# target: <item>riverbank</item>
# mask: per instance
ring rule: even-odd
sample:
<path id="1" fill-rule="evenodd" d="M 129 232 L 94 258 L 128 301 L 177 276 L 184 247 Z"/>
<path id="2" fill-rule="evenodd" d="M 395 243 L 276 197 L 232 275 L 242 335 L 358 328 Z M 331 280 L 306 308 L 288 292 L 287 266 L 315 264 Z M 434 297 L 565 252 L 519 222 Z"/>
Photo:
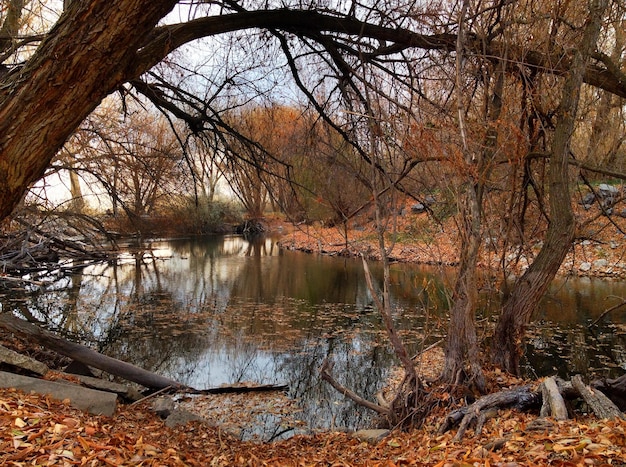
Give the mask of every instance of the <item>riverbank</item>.
<path id="1" fill-rule="evenodd" d="M 619 216 L 607 217 L 599 214 L 596 210 L 587 210 L 577 205 L 575 211 L 578 224 L 576 240 L 558 272 L 560 276 L 599 277 L 626 279 L 626 218 Z M 437 224 L 424 212 L 413 212 L 409 202 L 400 210 L 404 213 L 389 221 L 386 236 L 386 246 L 391 248 L 389 255 L 391 261 L 433 265 L 454 266 L 458 263 L 460 239 L 457 226 L 452 216 Z M 380 250 L 374 222 L 362 216 L 350 221 L 345 225 L 329 227 L 318 222 L 311 224 L 292 224 L 274 219 L 270 221 L 270 228 L 281 233 L 279 246 L 286 249 L 336 256 L 358 257 L 362 255 L 373 260 L 380 260 Z M 517 276 L 523 273 L 536 257 L 542 245 L 540 240 L 529 241 L 521 245 L 507 246 L 496 236 L 484 238 L 479 265 L 483 270 L 496 271 L 504 267 L 509 275 Z M 544 238 L 540 228 L 531 238 Z"/>

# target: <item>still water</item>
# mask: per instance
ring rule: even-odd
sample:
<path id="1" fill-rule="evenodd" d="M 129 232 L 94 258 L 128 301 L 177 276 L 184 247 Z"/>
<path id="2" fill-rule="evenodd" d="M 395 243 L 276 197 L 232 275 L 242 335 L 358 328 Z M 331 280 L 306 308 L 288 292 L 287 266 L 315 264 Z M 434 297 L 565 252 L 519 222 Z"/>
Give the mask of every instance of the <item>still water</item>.
<path id="1" fill-rule="evenodd" d="M 275 239 L 265 238 L 249 241 L 237 236 L 151 242 L 127 248 L 118 262 L 88 266 L 42 289 L 34 289 L 25 294 L 5 293 L 1 298 L 2 310 L 43 321 L 50 329 L 109 354 L 200 389 L 241 382 L 289 385 L 289 395 L 298 400 L 303 410 L 301 418 L 314 428 L 356 428 L 367 424 L 370 414 L 353 406 L 320 379 L 317 370 L 325 357 L 334 361 L 334 374 L 341 383 L 371 399 L 395 363 L 365 282 L 360 260 L 327 257 L 277 249 Z M 571 279 L 554 284 L 537 315 L 538 324 L 530 329 L 525 367 L 529 375 L 582 373 L 588 376 L 617 376 L 626 370 L 626 313 L 614 311 L 596 326 L 587 327 L 606 309 L 626 298 L 626 282 L 595 279 Z M 441 339 L 444 334 L 452 271 L 396 263 L 392 268 L 391 300 L 396 324 L 411 354 Z M 500 298 L 495 290 L 481 294 L 481 333 L 488 333 Z M 371 264 L 373 274 L 380 277 L 379 265 Z"/>

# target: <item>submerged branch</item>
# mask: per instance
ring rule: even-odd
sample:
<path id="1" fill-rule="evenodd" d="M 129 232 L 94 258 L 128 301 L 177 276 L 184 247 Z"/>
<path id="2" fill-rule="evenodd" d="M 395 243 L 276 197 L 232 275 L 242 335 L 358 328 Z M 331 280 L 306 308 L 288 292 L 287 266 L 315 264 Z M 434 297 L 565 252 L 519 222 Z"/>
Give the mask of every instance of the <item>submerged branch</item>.
<path id="1" fill-rule="evenodd" d="M 340 393 L 362 406 L 370 409 L 386 416 L 391 416 L 391 410 L 388 408 L 372 402 L 363 398 L 351 390 L 342 385 L 334 379 L 331 373 L 333 364 L 329 362 L 328 359 L 324 359 L 319 371 L 322 379 L 327 382 Z"/>

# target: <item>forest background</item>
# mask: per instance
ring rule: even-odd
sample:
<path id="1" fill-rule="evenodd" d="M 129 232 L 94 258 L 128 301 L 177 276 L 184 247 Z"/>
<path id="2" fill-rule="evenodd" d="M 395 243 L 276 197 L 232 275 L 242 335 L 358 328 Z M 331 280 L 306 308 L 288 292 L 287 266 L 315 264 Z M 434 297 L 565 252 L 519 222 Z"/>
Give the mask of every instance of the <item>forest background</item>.
<path id="1" fill-rule="evenodd" d="M 441 381 L 485 392 L 484 361 L 517 375 L 524 332 L 542 295 L 576 246 L 609 242 L 614 269 L 623 269 L 622 186 L 624 176 L 625 18 L 623 2 L 472 1 L 279 3 L 231 2 L 118 1 L 59 2 L 13 0 L 2 3 L 0 37 L 0 204 L 5 236 L 5 270 L 19 273 L 24 267 L 14 251 L 32 250 L 33 233 L 54 240 L 90 239 L 94 248 L 118 234 L 138 233 L 142 235 L 213 232 L 226 223 L 261 219 L 269 210 L 296 224 L 337 228 L 347 249 L 356 246 L 349 233 L 373 222 L 376 256 L 386 265 L 396 246 L 435 241 L 443 231 L 457 252 L 452 262 L 457 266 Z M 490 349 L 485 353 L 475 331 L 476 294 L 483 287 L 504 288 L 502 307 Z M 70 199 L 59 204 L 51 184 L 55 174 L 68 185 Z M 491 275 L 477 274 L 486 251 L 497 252 Z M 402 393 L 419 394 L 420 378 L 409 370 Z M 424 212 L 411 222 L 396 222 L 411 209 Z M 39 260 L 54 260 L 57 253 L 43 247 Z M 217 196 L 221 189 L 237 198 L 238 204 Z M 390 337 L 402 361 L 402 346 Z"/>

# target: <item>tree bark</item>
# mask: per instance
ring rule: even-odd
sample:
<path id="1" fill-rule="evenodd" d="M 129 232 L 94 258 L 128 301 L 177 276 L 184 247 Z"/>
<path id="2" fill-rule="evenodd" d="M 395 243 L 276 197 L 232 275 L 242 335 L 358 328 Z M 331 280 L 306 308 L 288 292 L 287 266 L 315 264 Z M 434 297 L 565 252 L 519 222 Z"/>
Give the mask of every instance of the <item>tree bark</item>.
<path id="1" fill-rule="evenodd" d="M 480 238 L 482 207 L 480 182 L 474 171 L 481 171 L 475 165 L 467 141 L 464 110 L 463 90 L 461 78 L 464 41 L 463 26 L 468 5 L 467 0 L 463 4 L 459 19 L 456 49 L 456 83 L 459 129 L 464 157 L 467 185 L 463 193 L 459 195 L 459 225 L 462 242 L 458 272 L 454 287 L 453 302 L 450 312 L 450 321 L 446 340 L 444 366 L 441 377 L 443 381 L 454 384 L 461 384 L 466 380 L 471 384 L 475 384 L 481 393 L 486 389 L 479 358 L 479 351 L 474 319 L 477 300 L 476 274 L 477 260 L 480 248 Z M 469 374 L 465 375 L 467 362 L 469 362 Z"/>
<path id="2" fill-rule="evenodd" d="M 580 395 L 591 408 L 596 416 L 601 419 L 614 419 L 616 418 L 626 420 L 626 415 L 605 395 L 599 389 L 593 389 L 583 383 L 580 375 L 575 375 L 571 380 L 574 388 L 578 391 Z"/>
<path id="3" fill-rule="evenodd" d="M 450 313 L 450 322 L 446 342 L 444 367 L 441 380 L 455 384 L 462 383 L 462 374 L 467 372 L 467 382 L 481 393 L 485 393 L 486 385 L 480 362 L 480 353 L 475 325 L 475 317 L 477 301 L 477 265 L 482 239 L 482 222 L 484 181 L 489 179 L 489 171 L 497 148 L 498 134 L 495 125 L 500 117 L 502 109 L 502 96 L 504 85 L 504 67 L 502 63 L 498 63 L 494 78 L 494 84 L 492 90 L 487 87 L 490 100 L 485 117 L 488 128 L 483 143 L 482 149 L 476 154 L 471 154 L 467 144 L 464 121 L 461 82 L 461 67 L 463 34 L 460 21 L 457 46 L 457 82 L 458 116 L 463 145 L 468 183 L 459 206 L 460 215 L 461 251 L 457 277 L 454 290 L 453 304 Z"/>
<path id="4" fill-rule="evenodd" d="M 569 184 L 568 164 L 571 140 L 578 108 L 579 96 L 587 61 L 595 49 L 601 26 L 602 18 L 608 2 L 604 0 L 595 0 L 591 5 L 588 19 L 579 48 L 573 52 L 572 66 L 566 78 L 558 111 L 559 118 L 555 130 L 549 165 L 548 186 L 550 213 L 551 217 L 544 242 L 536 259 L 527 270 L 516 282 L 512 292 L 505 304 L 496 328 L 492 348 L 492 359 L 494 363 L 510 373 L 519 374 L 519 360 L 522 352 L 521 345 L 526 327 L 540 300 L 555 276 L 571 246 L 574 236 L 574 221 Z"/>
<path id="5" fill-rule="evenodd" d="M 542 395 L 543 404 L 540 412 L 540 416 L 543 417 L 550 415 L 556 420 L 568 420 L 568 413 L 563 396 L 562 395 L 554 377 L 551 377 L 544 380 L 540 387 Z"/>
<path id="6" fill-rule="evenodd" d="M 128 74 L 137 60 L 137 51 L 156 24 L 175 5 L 176 0 L 149 1 L 145 0 L 92 0 L 71 3 L 52 30 L 47 35 L 23 69 L 6 76 L 0 91 L 0 219 L 5 218 L 19 202 L 29 185 L 41 177 L 60 147 L 90 112 L 100 103 L 102 99 L 128 79 Z"/>
<path id="7" fill-rule="evenodd" d="M 600 390 L 610 398 L 618 407 L 622 412 L 626 412 L 626 373 L 620 377 L 615 379 L 609 379 L 592 382 L 593 387 Z"/>
<path id="8" fill-rule="evenodd" d="M 60 338 L 32 324 L 6 313 L 0 313 L 0 326 L 10 331 L 21 335 L 63 355 L 87 365 L 136 383 L 151 389 L 161 389 L 169 387 L 181 389 L 188 387 L 178 382 L 156 374 L 123 361 L 103 355 L 83 345 L 70 342 Z"/>
<path id="9" fill-rule="evenodd" d="M 453 411 L 446 416 L 438 430 L 438 434 L 443 434 L 460 423 L 459 430 L 453 440 L 460 441 L 464 435 L 471 422 L 476 421 L 482 412 L 495 408 L 500 408 L 515 407 L 524 410 L 539 405 L 541 401 L 541 393 L 533 391 L 529 385 L 515 388 L 502 391 L 484 396 L 469 406 L 462 407 Z"/>

